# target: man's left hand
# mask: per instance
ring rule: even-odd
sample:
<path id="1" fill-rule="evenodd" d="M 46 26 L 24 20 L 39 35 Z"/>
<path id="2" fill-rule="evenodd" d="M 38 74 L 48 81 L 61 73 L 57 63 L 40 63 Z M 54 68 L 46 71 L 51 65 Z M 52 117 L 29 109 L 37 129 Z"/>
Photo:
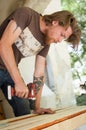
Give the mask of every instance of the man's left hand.
<path id="1" fill-rule="evenodd" d="M 44 109 L 46 108 L 39 108 L 35 110 L 34 111 L 35 114 L 41 114 L 39 115 L 46 114 L 54 114 L 55 112 L 55 111 L 49 108 Z"/>

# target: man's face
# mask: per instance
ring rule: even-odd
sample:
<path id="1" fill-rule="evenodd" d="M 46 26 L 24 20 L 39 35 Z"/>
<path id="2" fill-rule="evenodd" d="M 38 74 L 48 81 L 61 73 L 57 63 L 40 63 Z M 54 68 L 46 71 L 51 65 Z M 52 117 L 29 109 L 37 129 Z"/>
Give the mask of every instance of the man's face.
<path id="1" fill-rule="evenodd" d="M 70 26 L 66 29 L 58 24 L 59 23 L 54 22 L 56 23 L 54 23 L 50 26 L 48 28 L 46 34 L 46 39 L 45 40 L 47 44 L 55 43 L 60 42 L 65 39 L 66 39 L 72 34 L 72 30 Z"/>

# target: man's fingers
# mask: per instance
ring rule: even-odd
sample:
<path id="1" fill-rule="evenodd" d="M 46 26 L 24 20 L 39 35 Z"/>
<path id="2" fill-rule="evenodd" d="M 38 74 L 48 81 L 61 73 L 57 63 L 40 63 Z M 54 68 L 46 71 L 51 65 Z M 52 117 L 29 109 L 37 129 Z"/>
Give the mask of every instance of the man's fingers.
<path id="1" fill-rule="evenodd" d="M 21 98 L 27 98 L 28 96 L 28 91 L 27 93 L 23 92 L 17 92 L 15 95 Z"/>
<path id="2" fill-rule="evenodd" d="M 25 93 L 24 98 L 28 98 L 28 93 Z"/>
<path id="3" fill-rule="evenodd" d="M 44 110 L 44 114 L 52 114 L 56 112 L 52 110 L 49 108 Z"/>
<path id="4" fill-rule="evenodd" d="M 53 110 L 49 108 L 45 109 L 43 108 L 38 109 L 35 113 L 40 114 L 54 114 L 56 112 L 54 111 Z"/>

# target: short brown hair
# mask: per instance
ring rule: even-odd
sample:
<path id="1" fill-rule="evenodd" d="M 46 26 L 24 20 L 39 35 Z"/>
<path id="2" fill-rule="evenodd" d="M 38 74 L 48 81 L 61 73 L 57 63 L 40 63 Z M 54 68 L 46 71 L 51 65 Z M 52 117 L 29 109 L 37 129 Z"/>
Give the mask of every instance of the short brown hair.
<path id="1" fill-rule="evenodd" d="M 66 10 L 62 10 L 64 11 L 59 11 L 48 15 L 44 15 L 43 18 L 44 22 L 45 20 L 46 25 L 48 25 L 52 24 L 52 21 L 57 21 L 60 23 L 58 24 L 64 27 L 65 27 L 66 30 L 70 25 L 71 27 L 73 32 L 71 36 L 66 40 L 71 43 L 72 43 L 74 48 L 75 48 L 76 44 L 78 46 L 80 39 L 81 35 L 81 31 L 78 26 L 78 24 L 73 14 L 70 12 Z"/>

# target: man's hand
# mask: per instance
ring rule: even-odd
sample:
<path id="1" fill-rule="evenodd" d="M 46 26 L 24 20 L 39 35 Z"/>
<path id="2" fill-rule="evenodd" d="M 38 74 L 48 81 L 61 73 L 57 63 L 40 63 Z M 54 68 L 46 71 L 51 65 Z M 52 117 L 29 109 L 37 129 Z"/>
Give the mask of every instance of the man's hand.
<path id="1" fill-rule="evenodd" d="M 41 114 L 39 115 L 46 114 L 54 114 L 55 112 L 55 111 L 49 108 L 44 109 L 46 108 L 41 108 L 34 110 L 35 115 L 36 114 Z"/>
<path id="2" fill-rule="evenodd" d="M 15 95 L 22 98 L 27 98 L 29 93 L 28 87 L 23 83 L 19 84 L 15 84 Z"/>

